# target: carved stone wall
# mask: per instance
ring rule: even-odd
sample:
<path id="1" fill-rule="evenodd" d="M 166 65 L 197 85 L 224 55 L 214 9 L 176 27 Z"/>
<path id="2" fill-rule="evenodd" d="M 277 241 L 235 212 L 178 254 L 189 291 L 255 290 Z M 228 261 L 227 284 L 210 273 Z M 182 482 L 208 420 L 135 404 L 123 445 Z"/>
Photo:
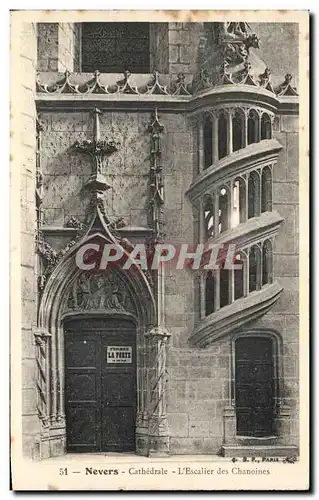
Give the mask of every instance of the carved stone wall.
<path id="1" fill-rule="evenodd" d="M 88 112 L 59 112 L 41 113 L 41 122 L 44 128 L 42 135 L 42 154 L 41 158 L 43 174 L 43 187 L 44 193 L 43 208 L 45 225 L 63 227 L 69 217 L 74 216 L 82 222 L 84 222 L 90 200 L 88 191 L 85 187 L 91 173 L 91 165 L 87 157 L 77 152 L 73 147 L 75 142 L 87 139 L 92 139 L 92 113 Z M 107 111 L 100 116 L 100 129 L 101 139 L 112 138 L 119 142 L 118 151 L 110 157 L 106 168 L 108 181 L 111 187 L 106 195 L 106 202 L 111 214 L 123 217 L 126 224 L 136 226 L 147 226 L 148 192 L 149 160 L 150 148 L 147 128 L 150 117 L 150 113 L 124 113 Z M 128 189 L 131 194 L 127 196 Z"/>
<path id="2" fill-rule="evenodd" d="M 192 274 L 185 270 L 178 270 L 168 264 L 165 268 L 165 324 L 171 335 L 168 360 L 168 414 L 171 452 L 194 452 L 204 450 L 217 453 L 222 442 L 222 430 L 223 409 L 227 404 L 228 368 L 231 362 L 230 343 L 217 341 L 208 351 L 194 350 L 190 351 L 187 342 L 195 321 L 197 304 Z M 284 372 L 287 379 L 285 393 L 292 404 L 292 425 L 295 445 L 298 440 L 297 418 L 296 377 L 293 370 L 297 367 L 298 346 L 297 287 L 297 255 L 295 230 L 297 222 L 297 160 L 296 139 L 297 123 L 295 118 L 282 117 L 274 122 L 274 136 L 284 146 L 274 173 L 274 207 L 286 220 L 278 235 L 274 255 L 276 276 L 284 288 L 279 304 L 256 325 L 277 329 L 287 340 L 284 357 Z M 83 222 L 88 199 L 79 186 L 84 186 L 91 173 L 90 163 L 82 155 L 74 154 L 71 148 L 75 140 L 91 137 L 92 117 L 89 112 L 77 113 L 42 113 L 45 129 L 42 138 L 43 150 L 42 161 L 46 194 L 43 207 L 49 224 L 59 226 L 65 225 L 69 217 L 74 216 Z M 119 151 L 108 159 L 108 178 L 113 188 L 106 193 L 107 204 L 115 215 L 122 216 L 128 225 L 147 226 L 150 153 L 150 137 L 147 129 L 150 113 L 136 113 L 106 112 L 101 115 L 101 136 L 114 137 L 120 141 Z M 184 114 L 160 113 L 160 120 L 165 129 L 161 139 L 165 197 L 164 226 L 167 241 L 177 245 L 187 242 L 191 247 L 196 240 L 195 229 L 197 216 L 185 194 L 193 179 L 197 168 L 198 149 L 196 121 Z M 46 238 L 57 249 L 62 248 L 67 240 L 65 235 L 52 234 Z M 214 420 L 208 419 L 209 412 L 217 416 Z M 204 433 L 209 421 L 209 437 Z"/>
<path id="3" fill-rule="evenodd" d="M 86 222 L 92 199 L 87 184 L 92 174 L 92 164 L 89 158 L 74 148 L 76 141 L 93 140 L 91 99 L 99 98 L 103 108 L 100 116 L 100 138 L 119 142 L 117 151 L 105 160 L 103 173 L 110 188 L 105 191 L 105 208 L 110 216 L 123 219 L 126 226 L 138 228 L 144 239 L 143 228 L 151 232 L 149 215 L 151 150 L 149 126 L 151 114 L 157 106 L 161 124 L 166 132 L 161 135 L 161 177 L 164 181 L 163 230 L 166 242 L 176 245 L 187 243 L 190 250 L 197 242 L 198 214 L 185 194 L 198 172 L 198 120 L 186 105 L 187 93 L 177 93 L 179 107 L 174 108 L 173 95 L 162 91 L 144 97 L 131 90 L 126 94 L 125 79 L 121 91 L 112 99 L 111 95 L 76 95 L 71 92 L 61 97 L 70 99 L 64 110 L 60 108 L 62 100 L 57 93 L 45 108 L 45 94 L 40 107 L 41 138 L 42 204 L 42 252 L 54 263 L 60 250 L 76 240 Z M 230 392 L 231 340 L 227 337 L 216 341 L 205 349 L 190 347 L 188 340 L 198 316 L 199 305 L 192 272 L 186 269 L 176 271 L 175 262 L 165 265 L 162 284 L 165 292 L 164 322 L 166 330 L 153 328 L 150 335 L 144 323 L 139 334 L 141 339 L 138 355 L 138 375 L 140 382 L 141 409 L 137 416 L 137 453 L 144 453 L 148 447 L 164 446 L 161 451 L 173 453 L 218 453 L 223 442 L 225 409 L 229 406 Z M 62 331 L 53 295 L 62 293 L 62 280 L 75 275 L 69 270 L 56 272 L 50 290 L 37 288 L 33 253 L 36 215 L 34 200 L 36 169 L 35 154 L 36 144 L 26 142 L 25 162 L 21 185 L 21 203 L 22 245 L 24 249 L 22 267 L 23 291 L 23 379 L 25 452 L 34 457 L 64 454 L 63 398 L 57 390 L 63 386 Z M 274 172 L 273 185 L 273 207 L 285 220 L 277 236 L 274 249 L 274 277 L 284 289 L 276 305 L 251 327 L 273 329 L 283 337 L 283 398 L 291 410 L 289 444 L 298 444 L 298 254 L 298 121 L 296 115 L 283 113 L 274 119 L 273 136 L 283 146 Z M 178 73 L 184 73 L 186 85 L 192 81 L 193 75 L 209 62 L 205 55 L 213 53 L 216 39 L 210 27 L 200 23 L 170 23 L 169 27 L 159 26 L 157 34 L 164 52 L 151 55 L 158 70 L 167 72 L 165 83 L 176 82 Z M 76 278 L 74 286 L 68 293 L 64 314 L 98 312 L 101 308 L 110 312 L 134 311 L 129 301 L 125 302 L 121 291 L 109 286 L 98 274 L 90 279 Z M 39 25 L 41 43 L 38 47 L 38 68 L 42 71 L 72 70 L 78 57 L 72 43 L 75 27 L 63 26 L 63 37 L 59 25 Z M 57 355 L 52 358 L 54 365 L 45 350 L 42 336 L 34 336 L 31 326 L 36 324 L 36 305 L 45 297 L 41 313 L 46 313 L 49 324 L 52 312 L 56 319 L 51 332 L 44 328 L 45 342 Z M 25 98 L 30 104 L 29 116 L 23 116 L 28 138 L 35 123 L 34 87 L 35 73 L 30 83 L 31 95 Z M 254 78 L 265 72 L 265 65 L 257 49 L 251 48 L 249 55 L 257 64 Z M 283 82 L 282 73 L 296 72 L 284 66 L 285 62 L 276 45 L 271 51 L 282 69 L 278 84 Z M 50 445 L 46 427 L 41 427 L 44 438 L 40 444 L 40 426 L 48 413 L 52 414 L 52 433 Z M 48 389 L 46 371 L 48 365 L 52 373 L 59 373 Z M 34 64 L 29 55 L 23 53 L 22 61 L 28 71 Z M 131 107 L 123 107 L 131 92 L 136 99 Z M 24 34 L 33 40 L 25 46 L 36 48 L 33 31 Z M 196 106 L 210 108 L 210 96 Z M 143 295 L 137 285 L 135 292 L 143 306 Z M 59 51 L 64 45 L 68 52 L 62 60 Z M 88 75 L 78 75 L 83 84 L 89 80 Z M 234 35 L 238 27 L 229 27 L 229 35 Z M 52 409 L 47 403 L 52 397 Z M 251 29 L 258 33 L 258 25 Z M 172 335 L 167 344 L 168 332 Z M 168 423 L 163 417 L 168 413 Z"/>

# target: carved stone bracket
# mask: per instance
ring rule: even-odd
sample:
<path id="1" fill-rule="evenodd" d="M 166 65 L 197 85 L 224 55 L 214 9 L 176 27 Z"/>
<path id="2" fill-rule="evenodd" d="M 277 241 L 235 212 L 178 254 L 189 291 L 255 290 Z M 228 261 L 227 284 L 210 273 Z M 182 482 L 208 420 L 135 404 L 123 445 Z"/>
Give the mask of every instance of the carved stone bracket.
<path id="1" fill-rule="evenodd" d="M 100 120 L 99 116 L 102 112 L 96 108 L 93 111 L 94 126 L 93 127 L 94 140 L 90 140 L 76 141 L 74 145 L 75 149 L 88 155 L 92 160 L 93 172 L 87 184 L 90 188 L 97 192 L 101 192 L 105 191 L 111 187 L 107 182 L 104 176 L 105 159 L 107 158 L 117 151 L 118 144 L 113 140 L 101 140 L 100 135 Z"/>

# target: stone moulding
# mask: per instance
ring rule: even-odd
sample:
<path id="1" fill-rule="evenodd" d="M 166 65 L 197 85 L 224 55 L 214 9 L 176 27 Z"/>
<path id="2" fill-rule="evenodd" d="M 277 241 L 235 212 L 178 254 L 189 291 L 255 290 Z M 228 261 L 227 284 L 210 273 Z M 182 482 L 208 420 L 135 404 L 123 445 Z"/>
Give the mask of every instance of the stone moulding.
<path id="1" fill-rule="evenodd" d="M 195 85 L 187 84 L 183 73 L 179 73 L 174 81 L 169 85 L 169 74 L 161 74 L 156 70 L 151 74 L 133 74 L 126 69 L 121 80 L 118 74 L 106 73 L 101 73 L 97 70 L 90 75 L 83 73 L 71 73 L 67 70 L 63 73 L 58 73 L 58 80 L 55 80 L 57 75 L 55 72 L 37 73 L 36 88 L 38 93 L 55 95 L 67 94 L 82 95 L 99 94 L 112 96 L 122 94 L 128 94 L 141 96 L 146 94 L 171 95 L 189 95 L 221 85 L 246 85 L 265 88 L 274 95 L 287 96 L 298 96 L 296 89 L 291 84 L 293 78 L 291 74 L 285 75 L 284 81 L 275 88 L 270 84 L 271 71 L 266 67 L 267 72 L 262 75 L 256 82 L 251 75 L 251 64 L 246 61 L 242 70 L 236 73 L 227 72 L 228 62 L 224 61 L 220 68 L 219 80 L 214 84 L 208 70 L 201 70 L 197 80 L 195 76 Z M 267 85 L 264 84 L 267 76 Z"/>
<path id="2" fill-rule="evenodd" d="M 198 94 L 192 94 L 190 87 L 182 73 L 178 74 L 176 79 L 169 85 L 170 75 L 156 72 L 152 75 L 146 74 L 132 75 L 128 72 L 124 72 L 124 78 L 117 74 L 102 74 L 95 72 L 93 76 L 89 74 L 81 73 L 70 75 L 70 73 L 58 74 L 59 81 L 52 84 L 52 80 L 57 78 L 57 73 L 50 72 L 38 74 L 36 100 L 39 109 L 44 109 L 60 107 L 64 109 L 71 109 L 76 101 L 78 108 L 87 109 L 94 103 L 100 107 L 107 106 L 140 110 L 146 107 L 149 111 L 154 105 L 161 103 L 162 107 L 167 109 L 192 111 L 207 105 L 213 105 L 221 100 L 237 101 L 244 98 L 254 105 L 263 103 L 273 110 L 296 111 L 298 107 L 299 97 L 289 83 L 284 83 L 278 87 L 278 95 L 273 91 L 273 87 L 263 78 L 253 85 L 250 81 L 246 80 L 239 84 L 235 82 L 221 80 L 221 84 L 213 86 L 209 84 L 203 87 Z M 70 78 L 71 78 L 79 83 L 71 83 Z"/>
<path id="3" fill-rule="evenodd" d="M 74 311 L 67 311 L 61 314 L 61 319 L 64 321 L 69 318 L 74 319 L 86 319 L 95 317 L 100 318 L 122 318 L 124 317 L 129 319 L 136 324 L 137 320 L 135 315 L 129 312 L 124 311 L 120 311 L 113 309 L 107 309 L 103 308 L 98 310 Z"/>
<path id="4" fill-rule="evenodd" d="M 192 346 L 204 348 L 216 340 L 242 328 L 245 325 L 255 320 L 266 313 L 275 303 L 278 299 L 283 289 L 278 283 L 263 286 L 261 290 L 250 293 L 248 296 L 241 298 L 229 305 L 224 307 L 218 311 L 211 314 L 201 321 L 199 325 L 194 329 L 188 341 Z"/>
<path id="5" fill-rule="evenodd" d="M 218 161 L 213 165 L 202 172 L 191 185 L 186 193 L 193 202 L 195 200 L 209 190 L 209 186 L 214 186 L 218 183 L 245 172 L 252 168 L 256 169 L 276 162 L 282 146 L 276 139 L 271 139 L 267 140 L 263 140 L 258 143 L 254 143 L 227 156 Z"/>

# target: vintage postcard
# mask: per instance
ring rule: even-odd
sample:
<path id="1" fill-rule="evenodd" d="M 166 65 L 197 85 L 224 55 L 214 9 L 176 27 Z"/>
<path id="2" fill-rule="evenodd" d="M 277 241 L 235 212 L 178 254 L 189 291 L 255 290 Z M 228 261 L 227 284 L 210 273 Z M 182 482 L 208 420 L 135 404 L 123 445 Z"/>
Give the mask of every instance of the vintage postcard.
<path id="1" fill-rule="evenodd" d="M 309 331 L 308 326 L 309 94 L 309 15 L 307 11 L 254 11 L 15 11 L 11 13 L 11 461 L 13 490 L 305 490 L 309 488 Z"/>

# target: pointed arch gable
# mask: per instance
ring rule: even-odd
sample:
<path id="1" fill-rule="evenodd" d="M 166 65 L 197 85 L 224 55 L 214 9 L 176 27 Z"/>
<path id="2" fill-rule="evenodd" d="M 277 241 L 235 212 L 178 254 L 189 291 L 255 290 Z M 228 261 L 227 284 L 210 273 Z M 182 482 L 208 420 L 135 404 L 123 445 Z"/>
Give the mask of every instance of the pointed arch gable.
<path id="1" fill-rule="evenodd" d="M 59 314 L 66 299 L 66 292 L 68 287 L 82 271 L 77 268 L 75 258 L 77 252 L 83 245 L 98 239 L 103 243 L 121 245 L 114 237 L 108 237 L 111 233 L 108 231 L 109 235 L 105 236 L 99 232 L 95 232 L 91 234 L 87 234 L 67 252 L 52 273 L 46 285 L 41 301 L 39 311 L 39 326 L 49 330 L 61 320 Z M 154 325 L 156 308 L 154 296 L 150 285 L 145 275 L 138 265 L 132 265 L 127 271 L 117 271 L 124 277 L 131 292 L 136 301 L 136 306 L 139 321 L 145 324 Z M 128 251 L 124 248 L 124 256 L 129 257 Z"/>

